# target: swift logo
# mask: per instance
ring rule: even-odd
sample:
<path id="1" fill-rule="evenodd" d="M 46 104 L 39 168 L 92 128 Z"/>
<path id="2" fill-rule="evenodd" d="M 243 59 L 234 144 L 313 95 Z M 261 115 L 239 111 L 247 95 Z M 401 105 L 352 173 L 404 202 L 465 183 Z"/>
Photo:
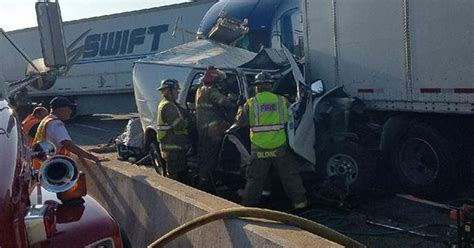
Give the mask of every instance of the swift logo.
<path id="1" fill-rule="evenodd" d="M 154 26 L 138 28 L 131 30 L 126 30 L 102 33 L 103 34 L 91 34 L 85 38 L 85 44 L 83 58 L 92 58 L 98 56 L 111 56 L 119 54 L 130 54 L 134 52 L 135 46 L 144 44 L 147 37 L 151 37 L 152 40 L 151 45 L 150 52 L 157 51 L 159 48 L 161 35 L 169 30 L 169 25 L 157 25 L 159 26 Z"/>

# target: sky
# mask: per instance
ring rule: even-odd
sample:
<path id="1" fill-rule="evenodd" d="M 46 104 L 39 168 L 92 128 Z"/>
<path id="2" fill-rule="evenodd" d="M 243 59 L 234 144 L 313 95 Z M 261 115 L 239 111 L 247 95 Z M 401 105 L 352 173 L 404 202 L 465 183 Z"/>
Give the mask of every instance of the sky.
<path id="1" fill-rule="evenodd" d="M 59 0 L 63 21 L 68 21 L 97 16 L 136 10 L 166 5 L 183 2 L 187 2 L 187 0 Z M 7 31 L 37 26 L 35 7 L 35 3 L 38 0 L 0 0 L 0 27 Z"/>

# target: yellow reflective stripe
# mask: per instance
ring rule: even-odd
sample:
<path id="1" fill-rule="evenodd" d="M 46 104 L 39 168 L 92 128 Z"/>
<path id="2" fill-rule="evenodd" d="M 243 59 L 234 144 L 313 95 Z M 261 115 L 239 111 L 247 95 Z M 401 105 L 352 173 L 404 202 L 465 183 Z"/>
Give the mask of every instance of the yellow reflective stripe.
<path id="1" fill-rule="evenodd" d="M 171 144 L 165 144 L 167 145 L 160 144 L 160 149 L 165 150 L 177 150 L 184 149 L 184 146 L 173 145 Z"/>
<path id="2" fill-rule="evenodd" d="M 255 96 L 253 99 L 253 106 L 255 119 L 253 125 L 258 126 L 260 124 L 259 117 L 260 113 L 259 109 L 260 109 L 257 101 L 257 97 Z"/>
<path id="3" fill-rule="evenodd" d="M 284 116 L 283 97 L 281 96 L 276 97 L 278 98 L 278 104 L 277 102 L 279 111 L 280 124 L 284 124 L 285 123 Z"/>
<path id="4" fill-rule="evenodd" d="M 176 109 L 176 110 L 178 113 L 180 119 L 184 119 L 180 109 L 177 105 L 172 103 L 172 104 Z M 179 122 L 179 119 L 178 120 Z"/>
<path id="5" fill-rule="evenodd" d="M 177 125 L 181 120 L 182 119 L 177 119 L 170 125 L 173 127 Z"/>
<path id="6" fill-rule="evenodd" d="M 37 129 L 37 131 L 35 137 L 33 141 L 33 144 L 40 142 L 46 139 L 46 128 L 49 122 L 55 119 L 52 115 L 49 115 L 43 119 L 40 123 Z"/>
<path id="7" fill-rule="evenodd" d="M 211 127 L 215 125 L 219 124 L 220 121 L 212 121 L 210 122 L 206 123 L 205 122 L 204 127 Z"/>
<path id="8" fill-rule="evenodd" d="M 279 125 L 274 125 L 258 126 L 252 127 L 251 130 L 253 132 L 269 132 L 278 131 L 284 128 L 284 125 L 282 124 L 277 124 Z"/>
<path id="9" fill-rule="evenodd" d="M 173 127 L 166 125 L 160 125 L 158 126 L 157 127 L 157 131 L 166 131 L 171 129 Z"/>
<path id="10" fill-rule="evenodd" d="M 198 109 L 202 109 L 200 108 L 204 109 L 209 108 L 213 108 L 214 106 L 215 105 L 204 103 L 198 103 L 196 107 Z"/>

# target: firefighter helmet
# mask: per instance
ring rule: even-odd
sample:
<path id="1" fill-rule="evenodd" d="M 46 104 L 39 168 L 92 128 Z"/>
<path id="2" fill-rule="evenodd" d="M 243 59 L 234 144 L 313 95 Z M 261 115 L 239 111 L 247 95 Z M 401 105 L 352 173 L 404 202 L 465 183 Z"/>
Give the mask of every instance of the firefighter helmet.
<path id="1" fill-rule="evenodd" d="M 269 73 L 265 72 L 259 72 L 255 77 L 255 82 L 254 80 L 253 85 L 256 85 L 264 83 L 274 83 L 275 81 Z"/>
<path id="2" fill-rule="evenodd" d="M 179 82 L 175 79 L 166 79 L 161 82 L 161 86 L 157 89 L 160 90 L 161 92 L 161 90 L 169 88 L 170 89 L 180 89 L 179 84 Z"/>

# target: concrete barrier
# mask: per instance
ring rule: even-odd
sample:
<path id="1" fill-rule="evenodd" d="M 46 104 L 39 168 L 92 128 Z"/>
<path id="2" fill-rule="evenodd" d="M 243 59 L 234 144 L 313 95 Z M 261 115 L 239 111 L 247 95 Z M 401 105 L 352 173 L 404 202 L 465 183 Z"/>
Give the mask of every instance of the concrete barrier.
<path id="1" fill-rule="evenodd" d="M 109 210 L 121 225 L 134 247 L 144 247 L 178 226 L 204 214 L 232 207 L 239 207 L 239 205 L 160 176 L 149 168 L 137 167 L 125 162 L 117 161 L 107 162 L 99 165 L 79 159 L 79 168 L 86 173 L 88 192 Z M 280 224 L 256 222 L 241 220 L 226 220 L 224 221 L 217 221 L 194 230 L 171 243 L 168 247 L 342 247 L 337 244 L 297 228 Z"/>

